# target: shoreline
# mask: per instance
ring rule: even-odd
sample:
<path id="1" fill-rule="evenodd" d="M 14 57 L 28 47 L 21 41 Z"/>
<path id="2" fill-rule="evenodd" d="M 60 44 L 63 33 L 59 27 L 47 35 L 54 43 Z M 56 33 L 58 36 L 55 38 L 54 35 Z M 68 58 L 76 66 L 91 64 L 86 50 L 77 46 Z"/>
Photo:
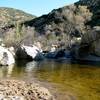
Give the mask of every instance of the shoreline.
<path id="1" fill-rule="evenodd" d="M 0 100 L 2 99 L 3 100 L 7 99 L 8 100 L 43 100 L 41 99 L 46 100 L 55 100 L 54 98 L 48 90 L 48 89 L 35 82 L 28 82 L 23 80 L 13 79 L 1 79 L 0 82 Z"/>

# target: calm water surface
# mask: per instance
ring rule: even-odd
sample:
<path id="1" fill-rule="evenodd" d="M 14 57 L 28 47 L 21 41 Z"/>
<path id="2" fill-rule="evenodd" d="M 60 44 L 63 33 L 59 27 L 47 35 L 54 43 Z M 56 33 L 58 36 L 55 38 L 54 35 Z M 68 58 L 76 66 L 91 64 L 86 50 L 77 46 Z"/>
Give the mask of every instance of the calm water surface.
<path id="1" fill-rule="evenodd" d="M 36 62 L 34 61 L 26 64 L 22 64 L 22 63 L 17 65 L 13 67 L 0 67 L 0 77 L 3 78 L 8 78 L 6 77 L 14 78 L 18 78 L 22 79 L 25 78 L 30 79 L 35 78 L 40 81 L 41 81 L 54 85 L 58 92 L 59 91 L 60 93 L 64 93 L 65 97 L 68 93 L 72 100 L 100 100 L 100 65 L 96 65 L 96 66 L 92 64 L 77 64 L 73 63 L 73 64 L 68 63 L 65 61 L 56 61 L 48 60 L 50 61 L 45 60 L 47 61 Z M 65 98 L 60 99 L 63 100 L 65 100 Z M 70 96 L 72 95 L 73 97 Z"/>

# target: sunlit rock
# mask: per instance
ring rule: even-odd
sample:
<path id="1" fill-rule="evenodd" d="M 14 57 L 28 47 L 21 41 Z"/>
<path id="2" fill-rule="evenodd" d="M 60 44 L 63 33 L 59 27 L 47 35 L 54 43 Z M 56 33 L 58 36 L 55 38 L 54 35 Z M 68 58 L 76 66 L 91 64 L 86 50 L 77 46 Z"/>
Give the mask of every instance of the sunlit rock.
<path id="1" fill-rule="evenodd" d="M 16 52 L 16 59 L 21 59 L 34 60 L 39 60 L 43 59 L 42 50 L 43 49 L 40 49 L 36 46 L 35 45 L 29 46 L 22 45 L 21 48 L 20 46 Z"/>
<path id="2" fill-rule="evenodd" d="M 8 49 L 14 56 L 15 54 L 15 52 L 14 47 L 9 47 Z"/>
<path id="3" fill-rule="evenodd" d="M 53 45 L 52 46 L 50 52 L 55 52 L 56 50 L 56 45 L 51 44 Z"/>
<path id="4" fill-rule="evenodd" d="M 15 63 L 15 60 L 13 55 L 7 48 L 0 46 L 0 65 L 6 66 L 4 65 L 10 65 Z"/>

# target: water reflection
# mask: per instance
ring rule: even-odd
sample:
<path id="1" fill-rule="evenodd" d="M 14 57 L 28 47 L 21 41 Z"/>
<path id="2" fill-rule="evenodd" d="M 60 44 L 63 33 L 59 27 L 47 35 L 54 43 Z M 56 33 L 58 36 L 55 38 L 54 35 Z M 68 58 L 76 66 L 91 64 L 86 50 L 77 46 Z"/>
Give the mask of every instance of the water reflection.
<path id="1" fill-rule="evenodd" d="M 38 62 L 34 61 L 30 62 L 29 61 L 26 65 L 25 70 L 27 72 L 32 72 L 32 71 L 37 69 Z"/>
<path id="2" fill-rule="evenodd" d="M 97 66 L 92 65 L 88 64 L 89 65 L 83 64 L 85 65 L 81 64 L 74 64 L 76 63 L 72 64 L 63 62 L 48 60 L 50 61 L 45 61 L 37 63 L 35 67 L 31 70 L 31 77 L 37 77 L 39 81 L 40 80 L 45 81 L 59 85 L 58 86 L 58 91 L 65 91 L 66 93 L 70 92 L 71 93 L 80 100 L 100 100 L 100 87 L 99 89 L 100 85 L 100 69 L 99 65 Z M 28 73 L 27 74 L 28 76 Z"/>
<path id="3" fill-rule="evenodd" d="M 58 91 L 64 92 L 66 93 L 70 92 L 71 93 L 80 100 L 100 100 L 100 68 L 99 64 L 98 67 L 96 64 L 96 66 L 90 63 L 87 64 L 83 62 L 79 64 L 67 62 L 63 60 L 64 61 L 59 60 L 55 61 L 49 60 L 43 60 L 45 61 L 35 62 L 35 61 L 27 63 L 24 60 L 24 65 L 22 62 L 17 64 L 13 67 L 0 67 L 0 77 L 9 77 L 24 78 L 31 79 L 35 77 L 36 78 L 41 81 L 41 80 L 45 82 L 50 82 L 48 83 L 56 84 L 57 86 Z"/>
<path id="4" fill-rule="evenodd" d="M 0 66 L 0 78 L 9 77 L 11 77 L 13 71 L 14 65 L 13 64 L 9 66 Z"/>

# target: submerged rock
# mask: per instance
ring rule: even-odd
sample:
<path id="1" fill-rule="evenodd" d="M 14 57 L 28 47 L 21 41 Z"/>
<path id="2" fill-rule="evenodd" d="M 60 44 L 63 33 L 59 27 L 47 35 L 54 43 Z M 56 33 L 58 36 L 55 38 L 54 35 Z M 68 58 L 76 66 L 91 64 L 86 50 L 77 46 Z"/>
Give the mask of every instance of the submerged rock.
<path id="1" fill-rule="evenodd" d="M 70 51 L 63 49 L 59 50 L 53 52 L 50 52 L 46 54 L 46 58 L 55 59 L 64 58 L 68 59 L 66 58 L 71 58 L 71 56 Z"/>
<path id="2" fill-rule="evenodd" d="M 7 48 L 0 46 L 0 65 L 5 65 L 3 66 L 8 65 L 10 65 L 15 63 L 15 60 L 13 55 Z"/>

